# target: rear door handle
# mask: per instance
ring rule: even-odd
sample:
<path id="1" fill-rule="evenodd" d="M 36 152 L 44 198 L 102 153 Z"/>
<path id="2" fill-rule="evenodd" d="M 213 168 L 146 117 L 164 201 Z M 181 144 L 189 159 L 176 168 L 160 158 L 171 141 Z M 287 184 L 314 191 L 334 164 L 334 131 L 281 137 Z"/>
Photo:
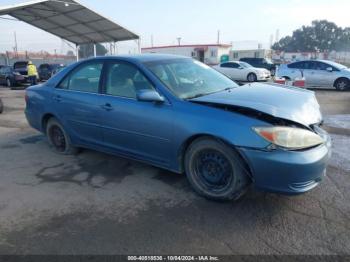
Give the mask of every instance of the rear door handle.
<path id="1" fill-rule="evenodd" d="M 54 100 L 58 102 L 61 102 L 62 101 L 62 97 L 59 95 L 57 95 L 53 97 Z"/>
<path id="2" fill-rule="evenodd" d="M 107 104 L 101 105 L 101 108 L 107 111 L 112 111 L 113 109 L 112 105 L 109 103 L 105 103 Z"/>

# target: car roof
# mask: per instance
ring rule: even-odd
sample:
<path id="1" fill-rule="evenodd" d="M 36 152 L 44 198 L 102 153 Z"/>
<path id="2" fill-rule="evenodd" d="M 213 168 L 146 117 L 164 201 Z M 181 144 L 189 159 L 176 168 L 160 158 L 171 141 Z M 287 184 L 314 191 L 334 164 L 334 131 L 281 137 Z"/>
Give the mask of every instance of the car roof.
<path id="1" fill-rule="evenodd" d="M 328 60 L 314 59 L 303 59 L 305 60 L 301 60 L 292 62 L 292 63 L 303 62 L 311 62 L 309 61 L 314 62 L 322 62 L 326 63 L 333 62 Z"/>
<path id="2" fill-rule="evenodd" d="M 140 54 L 136 55 L 128 55 L 108 56 L 104 56 L 93 58 L 88 59 L 83 61 L 95 60 L 104 59 L 119 59 L 132 62 L 138 62 L 140 63 L 158 61 L 164 60 L 179 59 L 192 59 L 189 57 L 176 55 L 162 54 Z"/>

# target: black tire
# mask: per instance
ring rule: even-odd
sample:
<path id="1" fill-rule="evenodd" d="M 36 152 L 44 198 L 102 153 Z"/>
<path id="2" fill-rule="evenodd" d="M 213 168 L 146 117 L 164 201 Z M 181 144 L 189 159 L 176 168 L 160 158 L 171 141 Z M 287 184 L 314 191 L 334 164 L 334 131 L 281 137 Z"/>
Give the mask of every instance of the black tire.
<path id="1" fill-rule="evenodd" d="M 242 196 L 250 182 L 250 179 L 245 170 L 240 157 L 231 147 L 220 141 L 210 138 L 205 137 L 195 140 L 189 147 L 185 155 L 185 169 L 187 177 L 194 190 L 200 195 L 212 200 L 221 201 L 235 200 Z"/>
<path id="2" fill-rule="evenodd" d="M 6 78 L 6 86 L 10 88 L 13 87 L 13 84 L 10 78 Z"/>
<path id="3" fill-rule="evenodd" d="M 50 118 L 47 124 L 46 129 L 46 134 L 50 145 L 51 145 L 55 152 L 60 154 L 67 155 L 74 155 L 78 153 L 78 149 L 72 145 L 69 137 L 61 124 L 54 118 Z"/>
<path id="4" fill-rule="evenodd" d="M 247 81 L 250 82 L 256 82 L 257 80 L 257 75 L 254 73 L 249 73 L 247 77 Z"/>
<path id="5" fill-rule="evenodd" d="M 3 113 L 4 106 L 2 101 L 0 98 L 0 114 Z"/>
<path id="6" fill-rule="evenodd" d="M 335 81 L 334 86 L 338 91 L 345 91 L 350 89 L 350 80 L 346 78 L 340 78 Z"/>

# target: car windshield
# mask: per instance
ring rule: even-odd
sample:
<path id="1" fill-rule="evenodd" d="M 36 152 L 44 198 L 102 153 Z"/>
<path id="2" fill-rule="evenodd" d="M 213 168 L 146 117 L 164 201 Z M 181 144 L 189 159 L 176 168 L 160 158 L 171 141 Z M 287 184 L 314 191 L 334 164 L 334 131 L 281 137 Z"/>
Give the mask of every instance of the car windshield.
<path id="1" fill-rule="evenodd" d="M 245 62 L 239 62 L 240 65 L 244 68 L 251 68 L 254 67 L 249 64 Z"/>
<path id="2" fill-rule="evenodd" d="M 155 61 L 145 63 L 146 67 L 158 77 L 176 96 L 182 99 L 189 99 L 206 95 L 222 91 L 231 88 L 239 87 L 237 84 L 225 76 L 208 66 L 202 63 L 192 59 L 169 59 L 171 60 Z"/>

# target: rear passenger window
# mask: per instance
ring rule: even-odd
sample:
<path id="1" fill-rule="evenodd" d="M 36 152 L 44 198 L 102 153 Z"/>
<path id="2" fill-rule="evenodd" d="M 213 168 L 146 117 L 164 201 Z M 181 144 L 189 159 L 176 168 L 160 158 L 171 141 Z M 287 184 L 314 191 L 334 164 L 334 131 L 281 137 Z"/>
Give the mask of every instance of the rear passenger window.
<path id="1" fill-rule="evenodd" d="M 296 62 L 291 64 L 290 65 L 289 63 L 288 68 L 297 69 L 304 69 L 305 65 L 304 66 L 304 62 Z"/>
<path id="2" fill-rule="evenodd" d="M 103 62 L 99 62 L 97 63 L 92 63 L 86 64 L 73 71 L 59 86 L 59 88 L 77 91 L 93 93 L 99 93 L 99 85 L 103 64 Z"/>

